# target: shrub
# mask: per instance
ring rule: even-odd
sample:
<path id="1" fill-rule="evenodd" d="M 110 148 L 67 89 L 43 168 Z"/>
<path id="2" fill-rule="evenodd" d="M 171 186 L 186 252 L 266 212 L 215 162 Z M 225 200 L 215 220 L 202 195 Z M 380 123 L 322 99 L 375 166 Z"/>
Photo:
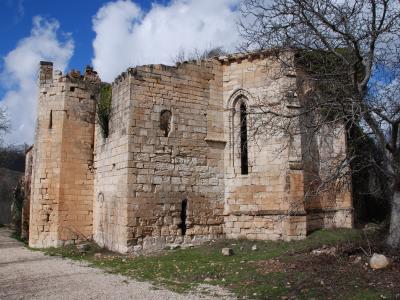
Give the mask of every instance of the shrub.
<path id="1" fill-rule="evenodd" d="M 17 236 L 20 237 L 21 233 L 21 229 L 22 211 L 24 199 L 25 197 L 23 179 L 20 179 L 17 184 L 14 190 L 13 196 L 13 200 L 11 208 L 12 214 L 12 219 L 15 227 L 15 231 Z"/>
<path id="2" fill-rule="evenodd" d="M 97 104 L 97 113 L 98 123 L 100 126 L 102 133 L 103 138 L 107 138 L 109 134 L 109 121 L 111 113 L 112 90 L 112 86 L 109 84 L 105 84 L 101 87 L 100 94 L 100 98 Z"/>

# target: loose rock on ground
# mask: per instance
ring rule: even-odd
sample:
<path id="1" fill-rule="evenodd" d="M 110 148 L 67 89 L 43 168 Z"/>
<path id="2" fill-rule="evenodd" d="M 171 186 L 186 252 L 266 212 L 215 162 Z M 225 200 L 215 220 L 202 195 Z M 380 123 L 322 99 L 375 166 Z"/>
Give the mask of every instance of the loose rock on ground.
<path id="1" fill-rule="evenodd" d="M 389 260 L 384 255 L 380 254 L 374 253 L 370 260 L 370 267 L 373 269 L 381 269 L 386 268 L 389 264 Z"/>

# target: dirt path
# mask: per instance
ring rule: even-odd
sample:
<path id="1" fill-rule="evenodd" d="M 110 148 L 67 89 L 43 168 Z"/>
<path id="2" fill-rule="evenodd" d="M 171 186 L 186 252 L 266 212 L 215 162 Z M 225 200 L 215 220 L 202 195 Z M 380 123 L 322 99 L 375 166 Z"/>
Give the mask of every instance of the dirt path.
<path id="1" fill-rule="evenodd" d="M 159 300 L 166 299 L 216 299 L 209 296 L 201 297 L 197 295 L 181 295 L 167 290 L 155 289 L 149 283 L 138 282 L 123 276 L 108 274 L 100 270 L 93 268 L 65 259 L 46 256 L 42 253 L 28 250 L 19 242 L 9 237 L 11 232 L 4 228 L 0 228 L 0 299 L 115 299 L 155 299 Z"/>

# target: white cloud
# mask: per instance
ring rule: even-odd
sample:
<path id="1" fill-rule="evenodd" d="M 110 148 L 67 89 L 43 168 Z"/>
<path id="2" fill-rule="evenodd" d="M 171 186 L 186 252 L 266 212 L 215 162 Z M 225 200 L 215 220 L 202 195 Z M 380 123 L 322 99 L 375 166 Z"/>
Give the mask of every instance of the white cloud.
<path id="1" fill-rule="evenodd" d="M 58 33 L 59 25 L 58 21 L 54 20 L 48 20 L 37 16 L 33 18 L 33 27 L 29 36 L 20 40 L 15 49 L 8 53 L 4 58 L 4 68 L 1 73 L 1 79 L 0 83 L 6 91 L 4 97 L 0 101 L 0 105 L 5 105 L 11 124 L 11 131 L 6 137 L 6 142 L 18 144 L 23 143 L 32 143 L 35 127 L 37 103 L 37 79 L 39 63 L 41 60 L 54 62 L 55 69 L 64 70 L 73 54 L 74 44 L 71 36 L 67 34 L 61 37 Z"/>
<path id="2" fill-rule="evenodd" d="M 93 29 L 96 33 L 96 37 L 93 43 L 94 51 L 93 66 L 99 73 L 103 80 L 111 81 L 126 68 L 130 66 L 155 63 L 172 64 L 174 59 L 180 51 L 191 52 L 195 49 L 202 50 L 217 46 L 222 46 L 227 50 L 235 50 L 239 40 L 236 23 L 237 12 L 236 8 L 240 1 L 236 0 L 174 0 L 166 5 L 154 4 L 148 13 L 144 13 L 139 6 L 129 0 L 119 0 L 104 5 L 93 18 Z"/>

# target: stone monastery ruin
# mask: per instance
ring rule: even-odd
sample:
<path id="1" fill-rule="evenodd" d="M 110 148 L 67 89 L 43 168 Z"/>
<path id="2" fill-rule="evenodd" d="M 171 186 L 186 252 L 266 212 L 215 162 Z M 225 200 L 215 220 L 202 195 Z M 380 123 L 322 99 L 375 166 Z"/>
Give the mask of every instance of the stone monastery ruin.
<path id="1" fill-rule="evenodd" d="M 34 247 L 55 247 L 92 238 L 101 246 L 121 253 L 162 248 L 171 243 L 195 243 L 218 238 L 242 238 L 262 240 L 288 240 L 304 238 L 308 232 L 319 228 L 352 226 L 352 202 L 350 190 L 324 192 L 305 201 L 305 192 L 310 184 L 307 164 L 319 163 L 309 158 L 303 148 L 304 139 L 299 135 L 290 143 L 291 147 L 279 150 L 285 139 L 284 135 L 265 141 L 253 128 L 255 116 L 251 112 L 257 107 L 257 98 L 268 96 L 268 102 L 280 101 L 275 95 L 275 91 L 287 89 L 291 103 L 286 109 L 296 109 L 306 98 L 307 83 L 295 68 L 288 68 L 282 73 L 282 63 L 268 51 L 248 54 L 238 54 L 178 64 L 174 66 L 150 65 L 130 68 L 115 79 L 112 85 L 112 101 L 108 137 L 103 137 L 95 115 L 99 87 L 102 83 L 94 70 L 88 67 L 82 76 L 77 70 L 64 75 L 60 71 L 53 72 L 52 62 L 41 62 L 39 78 L 40 86 L 35 144 L 27 153 L 26 176 L 30 191 L 25 204 L 25 230 L 29 230 L 29 246 Z M 328 144 L 320 142 L 315 146 L 320 158 L 334 153 L 346 153 L 346 138 L 345 133 L 330 139 Z M 291 52 L 281 54 L 290 57 Z"/>

